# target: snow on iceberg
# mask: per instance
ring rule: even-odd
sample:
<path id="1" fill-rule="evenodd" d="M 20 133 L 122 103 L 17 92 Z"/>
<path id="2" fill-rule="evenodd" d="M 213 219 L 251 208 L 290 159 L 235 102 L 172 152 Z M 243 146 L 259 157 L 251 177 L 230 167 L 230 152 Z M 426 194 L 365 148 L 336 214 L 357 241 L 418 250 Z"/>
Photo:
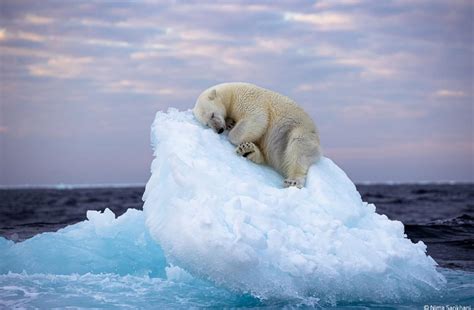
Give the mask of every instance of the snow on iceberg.
<path id="1" fill-rule="evenodd" d="M 447 281 L 435 270 L 436 262 L 426 254 L 426 246 L 421 242 L 414 244 L 405 236 L 403 224 L 376 213 L 374 205 L 363 202 L 354 185 L 342 170 L 328 158 L 323 158 L 310 169 L 306 187 L 300 190 L 295 188 L 282 189 L 282 177 L 269 167 L 257 165 L 237 155 L 225 135 L 219 135 L 197 123 L 190 111 L 180 112 L 171 108 L 167 113 L 158 112 L 152 127 L 152 142 L 155 158 L 151 167 L 152 174 L 144 192 L 146 223 L 153 238 L 160 244 L 168 261 L 187 270 L 192 274 L 239 292 L 248 292 L 263 299 L 314 298 L 323 302 L 386 301 L 415 300 L 439 291 Z"/>

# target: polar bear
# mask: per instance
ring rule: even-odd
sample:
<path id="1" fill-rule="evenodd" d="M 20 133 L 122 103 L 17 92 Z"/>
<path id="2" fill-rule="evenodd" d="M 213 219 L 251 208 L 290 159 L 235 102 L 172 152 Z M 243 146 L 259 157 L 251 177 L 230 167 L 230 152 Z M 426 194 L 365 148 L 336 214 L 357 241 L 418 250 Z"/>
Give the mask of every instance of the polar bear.
<path id="1" fill-rule="evenodd" d="M 314 123 L 307 113 L 289 98 L 275 92 L 247 83 L 222 83 L 209 88 L 198 97 L 193 112 L 199 122 L 212 128 L 219 134 L 223 133 L 226 129 L 230 130 L 228 136 L 231 143 L 237 146 L 236 152 L 258 164 L 268 164 L 285 177 L 284 187 L 295 186 L 301 189 L 304 185 L 309 167 L 318 160 L 321 154 L 319 134 Z"/>

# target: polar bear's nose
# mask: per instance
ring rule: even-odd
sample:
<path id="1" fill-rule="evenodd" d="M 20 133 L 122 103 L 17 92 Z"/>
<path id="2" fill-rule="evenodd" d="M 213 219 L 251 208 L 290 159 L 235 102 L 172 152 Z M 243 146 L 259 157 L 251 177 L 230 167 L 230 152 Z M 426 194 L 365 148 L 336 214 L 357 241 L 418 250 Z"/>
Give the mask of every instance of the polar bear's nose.
<path id="1" fill-rule="evenodd" d="M 217 132 L 218 134 L 222 134 L 224 131 L 224 129 L 222 128 L 218 129 Z"/>

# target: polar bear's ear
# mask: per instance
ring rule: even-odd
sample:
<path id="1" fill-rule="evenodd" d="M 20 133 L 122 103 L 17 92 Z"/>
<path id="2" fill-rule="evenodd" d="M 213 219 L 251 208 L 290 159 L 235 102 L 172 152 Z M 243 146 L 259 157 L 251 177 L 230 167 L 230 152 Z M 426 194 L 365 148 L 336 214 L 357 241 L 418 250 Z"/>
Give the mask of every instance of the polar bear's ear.
<path id="1" fill-rule="evenodd" d="M 215 89 L 214 89 L 212 90 L 211 90 L 208 96 L 209 101 L 210 100 L 214 100 L 217 96 L 217 93 Z"/>

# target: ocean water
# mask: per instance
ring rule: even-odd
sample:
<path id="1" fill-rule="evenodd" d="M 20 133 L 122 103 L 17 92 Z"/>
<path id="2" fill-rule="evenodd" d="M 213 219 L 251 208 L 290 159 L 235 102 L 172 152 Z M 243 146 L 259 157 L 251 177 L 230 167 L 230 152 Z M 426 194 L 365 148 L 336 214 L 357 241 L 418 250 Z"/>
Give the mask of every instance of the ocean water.
<path id="1" fill-rule="evenodd" d="M 31 308 L 97 307 L 101 308 L 128 307 L 137 308 L 242 307 L 317 307 L 356 308 L 375 307 L 398 308 L 431 305 L 474 305 L 474 186 L 470 184 L 429 184 L 403 185 L 357 185 L 364 201 L 377 205 L 377 212 L 405 224 L 405 232 L 412 241 L 422 240 L 427 246 L 427 252 L 439 265 L 438 270 L 447 280 L 446 287 L 435 295 L 420 298 L 415 302 L 402 300 L 394 302 L 361 301 L 322 303 L 318 298 L 294 300 L 269 299 L 261 300 L 249 294 L 233 292 L 202 278 L 195 278 L 184 270 L 168 263 L 161 249 L 144 230 L 144 220 L 142 212 L 128 209 L 141 210 L 144 187 L 119 188 L 35 189 L 0 189 L 0 235 L 5 238 L 0 240 L 0 306 L 6 308 L 22 307 Z M 100 214 L 86 211 L 91 210 L 105 210 L 107 207 L 113 212 Z M 94 221 L 100 222 L 100 226 L 90 226 Z M 118 216 L 127 213 L 115 221 L 113 213 Z M 129 227 L 124 232 L 117 227 Z"/>

